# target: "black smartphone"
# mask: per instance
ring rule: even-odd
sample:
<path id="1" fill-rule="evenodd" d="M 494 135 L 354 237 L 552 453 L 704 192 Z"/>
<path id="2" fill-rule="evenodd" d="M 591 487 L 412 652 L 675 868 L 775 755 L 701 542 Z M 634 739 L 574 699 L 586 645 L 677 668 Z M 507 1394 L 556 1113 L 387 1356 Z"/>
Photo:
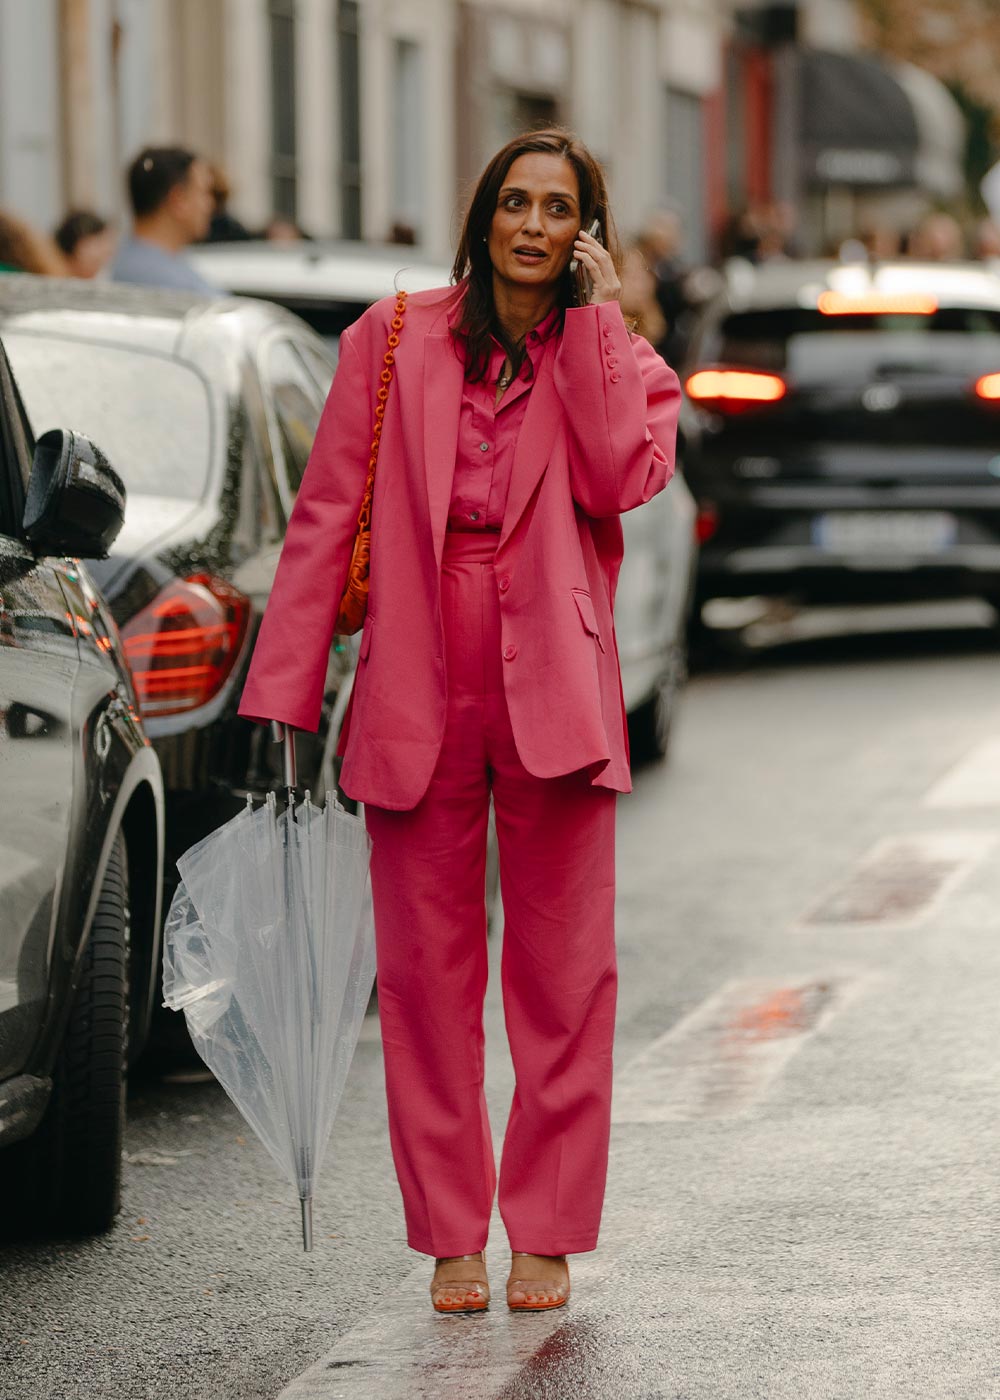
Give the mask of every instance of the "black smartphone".
<path id="1" fill-rule="evenodd" d="M 592 279 L 581 262 L 574 257 L 569 264 L 569 271 L 574 280 L 576 305 L 581 306 L 588 305 L 593 291 Z M 599 219 L 594 218 L 586 231 L 592 237 L 603 243 L 601 236 Z"/>

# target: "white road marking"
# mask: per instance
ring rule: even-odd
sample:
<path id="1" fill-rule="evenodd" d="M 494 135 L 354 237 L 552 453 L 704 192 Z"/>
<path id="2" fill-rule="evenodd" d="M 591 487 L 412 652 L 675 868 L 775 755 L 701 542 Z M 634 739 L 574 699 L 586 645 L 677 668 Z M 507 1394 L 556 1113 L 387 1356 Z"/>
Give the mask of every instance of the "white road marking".
<path id="1" fill-rule="evenodd" d="M 823 897 L 803 921 L 811 925 L 893 925 L 912 926 L 936 908 L 954 885 L 995 846 L 997 837 L 990 832 L 970 830 L 919 832 L 886 838 L 878 842 L 864 859 Z"/>
<path id="2" fill-rule="evenodd" d="M 728 982 L 631 1061 L 616 1080 L 612 1114 L 614 1123 L 656 1123 L 669 1121 L 729 1117 L 746 1111 L 761 1098 L 794 1054 L 858 991 L 865 977 L 851 970 L 803 977 L 738 979 Z"/>
<path id="3" fill-rule="evenodd" d="M 939 780 L 924 796 L 923 805 L 929 808 L 944 809 L 1000 806 L 1000 738 L 994 738 L 981 743 Z"/>
<path id="4" fill-rule="evenodd" d="M 332 1349 L 282 1391 L 277 1400 L 473 1400 L 485 1400 L 501 1391 L 522 1369 L 550 1335 L 572 1318 L 574 1305 L 548 1313 L 512 1316 L 506 1306 L 504 1290 L 509 1255 L 504 1251 L 486 1249 L 493 1295 L 490 1310 L 481 1315 L 451 1317 L 434 1315 L 427 1290 L 432 1269 L 429 1259 L 396 1279 L 382 1280 L 372 1291 L 373 1311 L 340 1339 Z M 591 1256 L 574 1256 L 572 1267 L 574 1283 L 592 1299 L 607 1269 Z M 359 1278 L 359 1293 L 363 1296 L 374 1280 Z M 493 1238 L 503 1238 L 502 1223 L 493 1221 Z"/>

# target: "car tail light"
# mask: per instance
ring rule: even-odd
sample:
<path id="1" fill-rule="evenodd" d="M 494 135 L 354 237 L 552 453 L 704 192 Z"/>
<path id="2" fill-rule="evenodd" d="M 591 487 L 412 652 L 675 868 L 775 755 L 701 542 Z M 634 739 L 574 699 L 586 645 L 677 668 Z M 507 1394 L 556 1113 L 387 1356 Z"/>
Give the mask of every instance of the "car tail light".
<path id="1" fill-rule="evenodd" d="M 699 545 L 707 542 L 716 534 L 719 524 L 718 512 L 714 504 L 708 502 L 700 504 L 695 521 L 694 534 Z"/>
<path id="2" fill-rule="evenodd" d="M 198 708 L 216 695 L 232 672 L 245 638 L 250 616 L 250 600 L 225 581 L 204 573 L 174 580 L 121 628 L 125 650 L 132 669 L 141 711 L 145 718 L 174 714 Z"/>
<path id="3" fill-rule="evenodd" d="M 825 291 L 818 297 L 817 306 L 821 314 L 829 316 L 846 315 L 903 315 L 926 316 L 932 315 L 938 310 L 938 302 L 933 296 L 917 293 L 889 293 L 873 292 L 853 295 L 832 291 Z"/>
<path id="4" fill-rule="evenodd" d="M 975 385 L 975 392 L 977 397 L 982 400 L 1000 405 L 1000 373 L 990 373 L 979 378 Z"/>
<path id="5" fill-rule="evenodd" d="M 784 380 L 778 375 L 756 371 L 725 369 L 704 369 L 690 375 L 685 386 L 689 397 L 700 406 L 722 413 L 737 413 L 777 402 L 787 394 L 787 387 Z"/>

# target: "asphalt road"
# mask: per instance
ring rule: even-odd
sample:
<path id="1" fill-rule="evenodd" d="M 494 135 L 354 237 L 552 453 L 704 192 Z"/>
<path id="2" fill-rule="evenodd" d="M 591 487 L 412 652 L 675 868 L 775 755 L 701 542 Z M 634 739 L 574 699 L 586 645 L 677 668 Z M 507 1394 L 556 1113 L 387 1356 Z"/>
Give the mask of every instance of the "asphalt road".
<path id="1" fill-rule="evenodd" d="M 669 765 L 643 771 L 619 818 L 621 988 L 613 1151 L 602 1249 L 574 1262 L 574 1298 L 565 1314 L 436 1319 L 426 1298 L 427 1264 L 406 1250 L 388 1150 L 376 1020 L 369 1020 L 352 1071 L 316 1206 L 317 1250 L 301 1254 L 296 1203 L 217 1086 L 146 1083 L 133 1089 L 122 1218 L 110 1236 L 0 1251 L 0 1397 L 4 1400 L 272 1400 L 403 1400 L 729 1400 L 851 1400 L 855 1397 L 985 1400 L 1000 1394 L 1000 1243 L 996 1207 L 1000 1130 L 1000 639 L 974 611 L 948 610 L 938 631 L 834 635 L 844 618 L 751 631 L 759 649 L 691 682 Z M 494 978 L 489 1005 L 489 1101 L 499 1130 L 511 1089 Z M 506 1244 L 498 1221 L 488 1256 L 501 1303 Z"/>

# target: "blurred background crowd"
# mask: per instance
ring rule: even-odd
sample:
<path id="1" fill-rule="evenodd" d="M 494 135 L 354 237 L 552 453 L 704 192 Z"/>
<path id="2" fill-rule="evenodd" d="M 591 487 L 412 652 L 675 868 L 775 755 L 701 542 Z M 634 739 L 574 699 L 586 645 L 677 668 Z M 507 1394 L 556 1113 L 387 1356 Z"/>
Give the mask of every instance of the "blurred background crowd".
<path id="1" fill-rule="evenodd" d="M 640 7 L 620 0 L 498 0 L 487 7 L 472 0 L 115 0 L 0 0 L 0 269 L 156 282 L 156 270 L 136 265 L 127 245 L 135 231 L 173 258 L 168 285 L 198 285 L 179 270 L 182 248 L 197 241 L 347 239 L 415 245 L 416 254 L 447 263 L 462 193 L 486 154 L 515 130 L 550 121 L 572 125 L 605 161 L 627 247 L 625 302 L 644 334 L 673 359 L 682 345 L 686 318 L 712 293 L 725 263 L 838 255 L 845 260 L 1000 258 L 1000 26 L 983 0 L 664 0 Z"/>

